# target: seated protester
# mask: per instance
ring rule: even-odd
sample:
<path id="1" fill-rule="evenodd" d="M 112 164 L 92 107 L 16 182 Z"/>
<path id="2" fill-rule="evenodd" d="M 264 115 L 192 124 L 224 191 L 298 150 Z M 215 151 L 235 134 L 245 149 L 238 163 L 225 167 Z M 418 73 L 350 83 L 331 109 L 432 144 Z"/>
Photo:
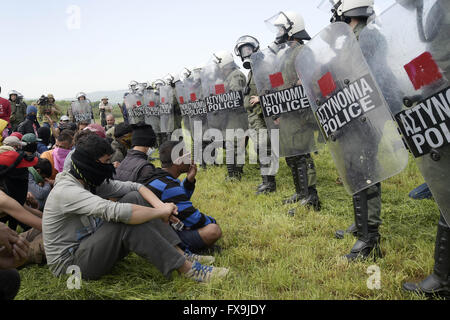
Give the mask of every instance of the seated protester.
<path id="1" fill-rule="evenodd" d="M 64 171 L 69 171 L 71 167 L 71 163 L 72 159 L 71 160 L 72 155 L 75 151 L 76 150 L 76 146 L 79 140 L 83 137 L 89 135 L 98 135 L 98 132 L 91 131 L 89 128 L 85 128 L 85 130 L 77 131 L 77 132 L 74 137 L 74 146 L 72 150 L 67 156 L 64 162 L 63 172 Z"/>
<path id="2" fill-rule="evenodd" d="M 23 136 L 21 133 L 17 132 L 12 132 L 10 136 L 14 136 L 18 138 L 20 139 L 18 140 L 22 140 Z"/>
<path id="3" fill-rule="evenodd" d="M 63 130 L 56 139 L 55 148 L 51 150 L 44 152 L 40 157 L 49 160 L 53 168 L 52 173 L 50 180 L 54 180 L 57 174 L 63 171 L 64 162 L 68 154 L 71 152 L 73 144 L 73 131 L 67 130 Z"/>
<path id="4" fill-rule="evenodd" d="M 177 215 L 177 207 L 173 204 L 161 202 L 153 193 L 142 185 L 137 183 L 111 180 L 115 171 L 110 161 L 113 150 L 106 140 L 94 135 L 89 135 L 80 139 L 72 156 L 71 171 L 58 174 L 54 187 L 50 193 L 44 210 L 43 227 L 45 250 L 50 270 L 57 276 L 65 274 L 68 266 L 79 265 L 83 279 L 97 279 L 110 272 L 114 265 L 129 253 L 134 252 L 156 266 L 165 276 L 169 276 L 176 269 L 186 277 L 204 282 L 227 275 L 228 269 L 202 266 L 199 261 L 204 257 L 191 255 L 186 256 L 178 246 L 180 240 L 166 222 L 178 220 L 172 215 Z M 110 198 L 119 199 L 119 202 L 105 200 Z M 154 208 L 147 207 L 149 202 Z"/>
<path id="5" fill-rule="evenodd" d="M 42 213 L 25 205 L 28 191 L 28 168 L 37 164 L 39 158 L 27 156 L 24 152 L 17 153 L 13 148 L 2 146 L 0 152 L 0 222 L 8 222 L 11 229 L 16 230 L 18 223 L 24 230 L 28 230 L 32 227 L 38 230 L 42 230 L 42 220 L 41 222 Z"/>
<path id="6" fill-rule="evenodd" d="M 38 202 L 38 210 L 43 211 L 46 200 L 50 192 L 52 187 L 45 179 L 49 179 L 52 174 L 52 166 L 49 160 L 41 158 L 39 158 L 37 164 L 33 167 L 28 168 L 29 173 L 28 182 L 28 192 L 30 192 Z"/>
<path id="7" fill-rule="evenodd" d="M 0 256 L 0 301 L 9 300 L 13 300 L 20 288 L 20 276 L 16 268 L 22 265 L 27 257 L 29 244 L 25 239 L 19 237 L 17 233 L 9 228 L 4 224 L 0 222 L 0 248 L 2 249 L 2 253 Z"/>
<path id="8" fill-rule="evenodd" d="M 104 139 L 106 138 L 106 133 L 105 129 L 99 124 L 94 123 L 90 124 L 83 130 L 89 130 L 93 132 L 99 136 L 100 137 Z"/>
<path id="9" fill-rule="evenodd" d="M 81 121 L 77 123 L 77 130 L 80 131 L 85 129 L 90 123 L 89 121 Z"/>
<path id="10" fill-rule="evenodd" d="M 132 133 L 132 149 L 128 151 L 126 156 L 121 163 L 116 169 L 115 179 L 122 181 L 131 181 L 141 183 L 145 183 L 153 172 L 155 168 L 153 164 L 149 163 L 147 154 L 151 147 L 156 146 L 156 136 L 151 125 L 147 125 L 143 125 L 135 126 Z"/>
<path id="11" fill-rule="evenodd" d="M 7 136 L 8 138 L 9 129 L 7 128 L 8 126 L 8 122 L 2 119 L 0 119 L 0 145 L 1 147 L 3 141 Z"/>
<path id="12" fill-rule="evenodd" d="M 178 217 L 184 224 L 183 230 L 177 232 L 180 238 L 187 247 L 194 253 L 212 246 L 222 235 L 221 229 L 216 223 L 215 219 L 204 214 L 194 207 L 190 199 L 194 191 L 195 187 L 197 168 L 195 164 L 190 164 L 190 154 L 182 155 L 176 160 L 172 161 L 172 150 L 180 143 L 177 141 L 167 141 L 160 146 L 160 159 L 162 164 L 162 168 L 156 168 L 146 181 L 145 185 L 163 201 L 173 202 L 177 205 L 179 213 Z M 187 176 L 182 183 L 177 179 L 182 173 L 187 173 Z"/>
<path id="13" fill-rule="evenodd" d="M 27 155 L 39 157 L 40 156 L 37 151 L 37 144 L 42 140 L 38 138 L 37 138 L 35 134 L 33 133 L 26 133 L 22 138 L 22 142 L 26 143 L 26 145 L 22 147 L 22 149 Z"/>
<path id="14" fill-rule="evenodd" d="M 114 134 L 114 141 L 110 144 L 114 152 L 111 158 L 111 162 L 117 167 L 122 160 L 124 159 L 127 154 L 127 152 L 131 147 L 132 126 L 125 123 L 120 123 L 115 127 Z"/>
<path id="15" fill-rule="evenodd" d="M 106 116 L 106 126 L 104 126 L 105 131 L 107 132 L 109 130 L 114 128 L 115 126 L 115 118 L 113 114 L 109 113 Z M 113 129 L 112 133 L 113 135 L 114 130 Z M 111 137 L 112 138 L 114 136 L 111 136 Z"/>
<path id="16" fill-rule="evenodd" d="M 38 140 L 37 145 L 37 151 L 40 155 L 41 154 L 49 150 L 48 147 L 50 144 L 51 132 L 49 127 L 40 127 L 37 131 L 38 135 L 38 139 L 41 141 Z"/>
<path id="17" fill-rule="evenodd" d="M 5 138 L 3 142 L 3 145 L 12 147 L 17 151 L 21 149 L 22 149 L 22 147 L 26 145 L 26 143 L 19 140 L 20 139 L 14 136 L 10 136 L 6 138 Z"/>
<path id="18" fill-rule="evenodd" d="M 24 135 L 28 133 L 32 133 L 36 135 L 37 135 L 37 131 L 40 127 L 40 126 L 37 120 L 37 108 L 31 105 L 27 107 L 26 119 L 18 125 L 17 130 L 20 133 Z"/>

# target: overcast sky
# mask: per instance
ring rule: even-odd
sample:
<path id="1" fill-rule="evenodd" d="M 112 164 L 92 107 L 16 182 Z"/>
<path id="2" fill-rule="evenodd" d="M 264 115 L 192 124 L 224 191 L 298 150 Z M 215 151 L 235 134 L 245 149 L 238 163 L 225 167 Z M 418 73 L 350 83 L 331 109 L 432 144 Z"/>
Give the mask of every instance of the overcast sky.
<path id="1" fill-rule="evenodd" d="M 303 15 L 307 30 L 312 37 L 329 23 L 330 14 L 317 9 L 320 0 L 229 0 L 225 1 L 203 0 L 69 0 L 17 0 L 2 2 L 2 18 L 0 22 L 0 36 L 2 43 L 0 82 L 3 98 L 11 88 L 17 90 L 27 98 L 35 98 L 43 94 L 53 93 L 57 99 L 72 98 L 79 91 L 86 92 L 125 89 L 131 80 L 151 81 L 164 76 L 169 72 L 179 74 L 183 67 L 198 65 L 208 61 L 214 51 L 224 50 L 233 51 L 236 39 L 245 34 L 255 36 L 264 47 L 274 40 L 275 35 L 266 26 L 264 21 L 282 10 L 296 11 Z M 380 12 L 392 4 L 395 0 L 375 0 L 376 9 Z"/>

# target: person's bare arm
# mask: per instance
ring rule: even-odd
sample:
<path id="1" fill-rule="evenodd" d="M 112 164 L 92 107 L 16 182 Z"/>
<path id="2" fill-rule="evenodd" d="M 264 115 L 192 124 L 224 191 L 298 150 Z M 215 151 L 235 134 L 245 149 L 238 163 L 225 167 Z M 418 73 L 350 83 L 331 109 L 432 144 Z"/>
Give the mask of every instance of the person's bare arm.
<path id="1" fill-rule="evenodd" d="M 142 206 L 136 205 L 132 205 L 132 213 L 131 217 L 128 222 L 128 224 L 133 225 L 142 224 L 154 219 L 161 219 L 165 222 L 168 222 L 172 214 L 177 214 L 177 208 L 175 204 L 171 203 L 163 203 L 163 205 L 157 208 L 153 208 Z"/>
<path id="2" fill-rule="evenodd" d="M 43 215 L 42 211 L 41 211 L 37 209 L 32 208 L 26 205 L 24 205 L 24 208 L 31 213 L 36 216 L 42 219 L 42 215 Z"/>
<path id="3" fill-rule="evenodd" d="M 151 204 L 154 208 L 158 208 L 163 206 L 166 204 L 160 200 L 151 190 L 144 186 L 142 186 L 138 191 L 145 200 Z"/>
<path id="4" fill-rule="evenodd" d="M 17 220 L 29 226 L 42 231 L 42 220 L 38 217 L 28 211 L 15 200 L 4 193 L 5 192 L 0 191 L 0 212 L 4 212 L 13 217 Z"/>

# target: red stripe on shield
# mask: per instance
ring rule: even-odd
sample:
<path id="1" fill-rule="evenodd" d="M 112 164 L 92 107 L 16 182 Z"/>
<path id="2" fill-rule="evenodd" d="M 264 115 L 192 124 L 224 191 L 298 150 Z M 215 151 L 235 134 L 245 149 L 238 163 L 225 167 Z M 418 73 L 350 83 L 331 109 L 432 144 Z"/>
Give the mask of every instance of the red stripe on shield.
<path id="1" fill-rule="evenodd" d="M 332 93 L 336 89 L 336 85 L 333 78 L 331 73 L 329 72 L 328 71 L 319 81 L 318 79 L 318 84 L 319 86 L 323 97 L 326 97 Z"/>
<path id="2" fill-rule="evenodd" d="M 224 84 L 217 84 L 219 85 L 215 85 L 215 91 L 216 95 L 223 94 L 225 93 L 225 89 Z"/>
<path id="3" fill-rule="evenodd" d="M 195 93 L 191 93 L 190 96 L 191 102 L 195 102 L 197 99 L 197 98 Z"/>
<path id="4" fill-rule="evenodd" d="M 269 77 L 271 84 L 272 88 L 276 88 L 283 85 L 284 83 L 284 81 L 283 76 L 281 72 L 276 73 L 271 75 L 269 75 Z"/>
<path id="5" fill-rule="evenodd" d="M 136 104 L 139 108 L 142 104 L 140 100 L 139 99 L 136 103 Z"/>
<path id="6" fill-rule="evenodd" d="M 181 95 L 179 98 L 180 103 L 183 104 L 184 104 L 184 99 Z"/>
<path id="7" fill-rule="evenodd" d="M 161 100 L 162 103 L 165 103 L 165 97 L 162 97 Z"/>
<path id="8" fill-rule="evenodd" d="M 404 66 L 404 70 L 405 69 L 416 91 L 417 90 L 434 82 L 442 78 L 442 75 L 440 71 L 438 66 L 429 52 L 425 52 L 414 59 L 409 63 Z"/>
<path id="9" fill-rule="evenodd" d="M 154 101 L 150 101 L 149 105 L 151 106 L 149 107 L 154 107 L 155 106 L 155 102 Z"/>

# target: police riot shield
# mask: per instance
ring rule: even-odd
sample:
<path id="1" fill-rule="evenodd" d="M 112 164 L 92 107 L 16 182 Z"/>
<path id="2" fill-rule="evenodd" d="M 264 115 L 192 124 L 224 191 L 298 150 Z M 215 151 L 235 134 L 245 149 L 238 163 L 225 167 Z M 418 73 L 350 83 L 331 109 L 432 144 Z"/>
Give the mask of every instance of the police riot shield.
<path id="1" fill-rule="evenodd" d="M 136 93 L 130 93 L 125 97 L 124 101 L 128 115 L 128 120 L 130 124 L 136 124 L 140 122 L 144 122 L 145 120 L 145 111 L 143 103 L 143 98 L 142 94 Z"/>
<path id="2" fill-rule="evenodd" d="M 93 117 L 92 107 L 89 100 L 82 100 L 80 101 L 73 101 L 71 104 L 73 116 L 76 123 L 83 122 L 85 122 L 92 123 Z"/>
<path id="3" fill-rule="evenodd" d="M 308 154 L 317 151 L 318 147 L 317 140 L 319 136 L 319 130 L 304 89 L 299 80 L 294 66 L 295 62 L 295 58 L 302 46 L 296 42 L 289 42 L 279 45 L 273 44 L 265 49 L 252 54 L 250 58 L 255 82 L 264 116 L 268 129 L 279 129 L 279 151 L 281 157 L 285 157 Z"/>
<path id="4" fill-rule="evenodd" d="M 408 161 L 408 153 L 396 128 L 383 96 L 371 73 L 352 29 L 346 23 L 338 22 L 330 25 L 323 30 L 308 43 L 299 53 L 296 59 L 296 70 L 303 84 L 319 125 L 326 140 L 338 171 L 348 192 L 354 194 L 397 174 L 404 169 Z"/>
<path id="5" fill-rule="evenodd" d="M 195 69 L 189 77 L 184 80 L 185 94 L 188 99 L 187 104 L 189 105 L 190 115 L 190 128 L 191 134 L 194 134 L 194 126 L 196 122 L 198 126 L 202 125 L 202 135 L 208 129 L 207 110 L 206 104 L 204 99 L 201 82 L 201 69 Z"/>
<path id="6" fill-rule="evenodd" d="M 160 127 L 162 133 L 172 133 L 174 129 L 174 118 L 173 95 L 173 88 L 169 85 L 165 85 L 160 87 L 160 103 L 159 107 L 160 117 Z"/>
<path id="7" fill-rule="evenodd" d="M 178 80 L 175 84 L 175 88 L 177 100 L 179 104 L 180 109 L 182 118 L 182 124 L 184 129 L 190 131 L 190 106 L 189 106 L 185 91 L 184 83 Z"/>
<path id="8" fill-rule="evenodd" d="M 159 103 L 159 98 L 156 94 L 153 89 L 145 89 L 143 93 L 143 98 L 145 114 L 145 123 L 152 126 L 155 133 L 161 133 L 160 120 Z"/>
<path id="9" fill-rule="evenodd" d="M 450 186 L 447 175 L 450 171 L 450 53 L 450 1 L 425 0 L 420 3 L 411 1 L 409 5 L 394 5 L 367 26 L 360 35 L 361 48 L 386 99 L 407 144 L 446 221 L 450 226 Z"/>
<path id="10" fill-rule="evenodd" d="M 234 63 L 230 63 L 226 66 L 222 67 L 213 60 L 202 70 L 201 77 L 201 81 L 207 109 L 208 128 L 215 128 L 222 131 L 223 138 L 226 136 L 226 129 L 231 129 L 235 130 L 239 129 L 248 130 L 248 117 L 243 105 L 243 91 L 246 84 L 246 80 L 245 76 Z"/>

